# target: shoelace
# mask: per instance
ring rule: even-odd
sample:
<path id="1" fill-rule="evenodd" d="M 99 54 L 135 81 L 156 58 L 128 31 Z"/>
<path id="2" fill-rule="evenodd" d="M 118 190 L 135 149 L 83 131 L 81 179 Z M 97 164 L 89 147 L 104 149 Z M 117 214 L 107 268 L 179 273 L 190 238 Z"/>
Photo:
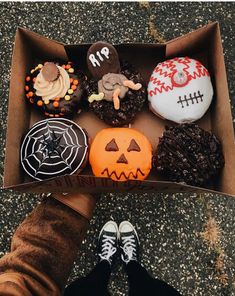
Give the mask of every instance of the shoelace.
<path id="1" fill-rule="evenodd" d="M 136 244 L 134 235 L 130 235 L 122 238 L 123 247 L 122 248 L 124 253 L 127 257 L 127 259 L 125 259 L 123 254 L 121 254 L 121 257 L 123 261 L 127 264 L 128 262 L 132 260 L 136 260 Z"/>
<path id="2" fill-rule="evenodd" d="M 111 257 L 117 250 L 117 248 L 112 245 L 115 244 L 115 237 L 107 236 L 109 235 L 104 235 L 103 238 L 102 243 L 102 247 L 101 254 L 98 254 L 101 260 L 107 260 L 111 265 Z"/>

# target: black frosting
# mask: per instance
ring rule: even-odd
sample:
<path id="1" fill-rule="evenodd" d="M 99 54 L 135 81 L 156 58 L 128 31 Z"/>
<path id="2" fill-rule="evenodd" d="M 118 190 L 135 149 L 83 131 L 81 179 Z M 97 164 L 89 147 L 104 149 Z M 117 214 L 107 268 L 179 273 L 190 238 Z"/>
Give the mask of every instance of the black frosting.
<path id="1" fill-rule="evenodd" d="M 86 158 L 88 147 L 88 140 L 85 131 L 73 122 L 67 119 L 47 119 L 38 122 L 31 128 L 25 137 L 21 146 L 21 164 L 28 175 L 37 180 L 42 180 L 61 175 L 72 174 L 83 168 Z"/>

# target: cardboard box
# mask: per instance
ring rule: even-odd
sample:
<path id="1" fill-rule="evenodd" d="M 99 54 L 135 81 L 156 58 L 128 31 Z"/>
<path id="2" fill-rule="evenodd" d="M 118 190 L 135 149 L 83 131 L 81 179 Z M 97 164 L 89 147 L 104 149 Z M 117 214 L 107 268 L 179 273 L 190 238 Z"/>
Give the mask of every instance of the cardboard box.
<path id="1" fill-rule="evenodd" d="M 235 156 L 234 133 L 228 91 L 219 24 L 215 22 L 183 36 L 170 41 L 164 44 L 119 44 L 115 45 L 120 57 L 129 60 L 141 73 L 147 83 L 153 69 L 157 63 L 166 59 L 177 56 L 188 56 L 200 60 L 208 69 L 211 75 L 215 96 L 208 113 L 197 123 L 202 127 L 215 133 L 222 143 L 225 157 L 225 167 L 211 188 L 199 188 L 166 181 L 153 170 L 147 180 L 141 181 L 115 182 L 106 178 L 97 178 L 92 175 L 91 169 L 88 165 L 81 175 L 68 175 L 54 178 L 49 180 L 36 182 L 28 179 L 23 172 L 20 163 L 20 145 L 22 137 L 33 124 L 44 117 L 28 105 L 25 99 L 24 88 L 24 80 L 27 72 L 33 64 L 35 59 L 48 60 L 60 59 L 65 60 L 74 60 L 83 71 L 87 72 L 86 65 L 86 52 L 91 44 L 67 45 L 51 40 L 22 28 L 17 29 L 13 57 L 9 99 L 8 122 L 4 179 L 4 187 L 25 192 L 71 192 L 75 191 L 88 192 L 113 192 L 117 191 L 140 192 L 217 192 L 235 196 Z M 148 106 L 139 114 L 132 126 L 145 134 L 149 138 L 155 150 L 158 140 L 167 125 L 172 125 L 171 122 L 163 121 L 148 110 Z M 76 122 L 86 129 L 91 138 L 101 129 L 107 126 L 94 115 L 88 112 L 83 112 L 74 118 Z"/>

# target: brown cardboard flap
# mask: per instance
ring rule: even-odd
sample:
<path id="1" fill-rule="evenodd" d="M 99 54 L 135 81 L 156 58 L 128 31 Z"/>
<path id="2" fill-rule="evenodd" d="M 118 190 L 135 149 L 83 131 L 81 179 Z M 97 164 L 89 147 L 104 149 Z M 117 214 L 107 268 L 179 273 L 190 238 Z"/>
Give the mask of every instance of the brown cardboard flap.
<path id="1" fill-rule="evenodd" d="M 27 108 L 26 103 L 24 91 L 24 85 L 26 70 L 32 62 L 32 55 L 27 44 L 24 40 L 20 29 L 18 29 L 16 33 L 15 43 L 13 53 L 11 72 L 10 91 L 9 95 L 8 112 L 8 123 L 7 128 L 6 149 L 5 159 L 4 182 L 4 186 L 8 186 L 12 184 L 18 184 L 22 182 L 21 172 L 20 167 L 19 152 L 21 139 L 22 135 L 28 130 L 29 123 L 30 110 Z"/>
<path id="2" fill-rule="evenodd" d="M 217 21 L 212 23 L 209 23 L 209 24 L 191 32 L 182 36 L 176 38 L 167 42 L 166 43 L 166 54 L 167 58 L 169 58 L 179 56 L 186 56 L 184 55 L 193 56 L 196 52 L 198 53 L 205 50 L 206 48 L 206 52 L 209 44 L 209 41 L 212 36 L 218 25 Z"/>
<path id="3" fill-rule="evenodd" d="M 138 181 L 132 180 L 125 182 L 115 182 L 110 179 L 106 178 L 98 178 L 93 176 L 81 175 L 67 175 L 55 178 L 45 181 L 38 181 L 33 183 L 26 183 L 19 185 L 11 187 L 10 188 L 20 191 L 25 192 L 30 192 L 41 193 L 45 192 L 58 193 L 67 193 L 71 192 L 92 193 L 118 192 L 141 193 L 163 193 L 161 192 L 170 193 L 205 193 L 203 192 L 212 193 L 219 193 L 214 190 L 191 186 L 183 184 L 165 181 L 146 180 L 142 181 L 136 180 Z"/>
<path id="4" fill-rule="evenodd" d="M 227 83 L 226 71 L 224 62 L 223 51 L 220 32 L 219 28 L 219 24 L 216 24 L 216 29 L 211 41 L 210 52 L 211 64 L 211 68 L 214 78 L 214 83 L 215 99 L 212 108 L 212 122 L 213 132 L 215 133 L 222 143 L 225 160 L 225 166 L 222 172 L 221 176 L 218 180 L 217 187 L 221 191 L 226 192 L 229 194 L 234 194 L 235 188 L 235 146 L 234 131 L 232 122 L 232 118 L 230 102 L 228 90 Z"/>
<path id="5" fill-rule="evenodd" d="M 30 49 L 31 53 L 34 58 L 45 60 L 51 60 L 53 61 L 58 59 L 61 60 L 67 61 L 68 59 L 64 46 L 64 44 L 54 40 L 47 38 L 29 30 L 22 28 L 18 28 L 19 31 L 24 38 L 24 41 Z"/>

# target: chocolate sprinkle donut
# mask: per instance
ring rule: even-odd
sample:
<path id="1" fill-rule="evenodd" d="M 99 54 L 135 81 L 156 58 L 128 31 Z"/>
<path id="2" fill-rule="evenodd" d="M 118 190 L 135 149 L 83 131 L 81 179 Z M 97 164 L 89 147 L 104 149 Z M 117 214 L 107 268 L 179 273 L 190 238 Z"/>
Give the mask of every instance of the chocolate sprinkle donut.
<path id="1" fill-rule="evenodd" d="M 181 182 L 195 186 L 200 186 L 211 183 L 215 177 L 224 166 L 224 158 L 221 144 L 215 135 L 204 130 L 194 124 L 183 124 L 175 127 L 168 128 L 160 139 L 154 159 L 154 165 L 158 171 L 164 174 L 169 181 Z"/>
<path id="2" fill-rule="evenodd" d="M 59 62 L 54 63 L 52 62 L 46 62 L 43 64 L 38 63 L 31 69 L 29 73 L 26 77 L 25 86 L 25 93 L 27 101 L 43 113 L 46 117 L 57 118 L 63 117 L 72 118 L 74 114 L 76 114 L 81 106 L 81 102 L 84 95 L 85 96 L 83 83 L 84 84 L 86 77 L 83 72 L 75 68 L 72 62 L 59 63 Z M 41 96 L 37 95 L 35 88 L 35 84 L 38 74 L 42 71 L 44 77 L 49 81 L 55 81 L 58 77 L 58 71 L 55 66 L 60 66 L 64 68 L 69 77 L 70 82 L 69 87 L 67 91 L 63 97 L 54 97 L 49 100 L 43 100 Z M 47 67 L 46 71 L 43 70 Z"/>
<path id="3" fill-rule="evenodd" d="M 126 62 L 121 64 L 121 70 L 120 74 L 125 75 L 128 79 L 133 81 L 135 83 L 140 83 L 144 86 L 140 90 L 136 91 L 129 89 L 124 99 L 122 99 L 119 110 L 115 110 L 113 103 L 105 100 L 95 101 L 89 104 L 90 110 L 94 112 L 100 119 L 104 121 L 108 124 L 112 126 L 122 126 L 132 122 L 136 115 L 142 108 L 147 97 L 146 88 L 144 84 L 143 80 L 140 74 L 136 71 Z M 89 97 L 92 93 L 98 93 L 98 85 L 96 80 L 91 79 L 90 81 L 86 83 L 86 89 Z"/>

